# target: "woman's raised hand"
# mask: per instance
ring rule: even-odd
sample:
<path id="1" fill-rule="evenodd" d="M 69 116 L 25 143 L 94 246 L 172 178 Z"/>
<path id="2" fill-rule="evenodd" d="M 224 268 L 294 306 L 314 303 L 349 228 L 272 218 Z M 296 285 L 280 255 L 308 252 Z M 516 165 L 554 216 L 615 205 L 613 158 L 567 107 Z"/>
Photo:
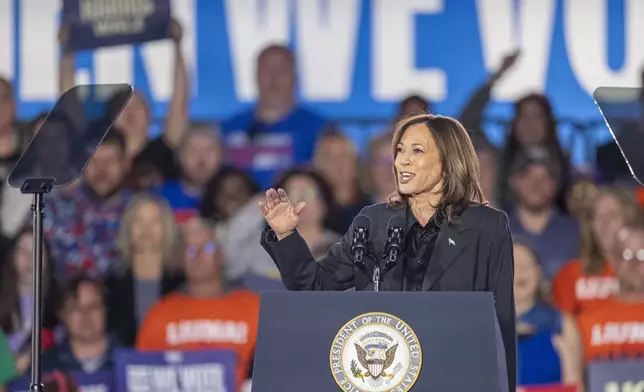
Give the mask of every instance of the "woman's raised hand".
<path id="1" fill-rule="evenodd" d="M 302 202 L 293 207 L 285 191 L 281 188 L 277 190 L 272 188 L 266 191 L 266 199 L 263 201 L 259 201 L 259 206 L 267 222 L 275 233 L 279 240 L 291 234 L 296 229 L 299 222 L 300 215 L 306 203 Z"/>

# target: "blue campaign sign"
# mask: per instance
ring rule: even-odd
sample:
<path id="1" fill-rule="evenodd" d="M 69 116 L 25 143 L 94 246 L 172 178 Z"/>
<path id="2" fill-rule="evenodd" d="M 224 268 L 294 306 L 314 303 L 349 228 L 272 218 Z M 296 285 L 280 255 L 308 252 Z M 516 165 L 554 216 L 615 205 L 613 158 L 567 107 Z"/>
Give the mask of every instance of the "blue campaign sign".
<path id="1" fill-rule="evenodd" d="M 111 392 L 113 389 L 113 373 L 110 371 L 101 371 L 89 374 L 81 372 L 71 372 L 70 377 L 78 387 L 79 392 Z M 23 377 L 14 381 L 7 387 L 10 392 L 29 392 L 30 377 Z M 47 380 L 47 375 L 45 375 L 45 380 Z"/>
<path id="2" fill-rule="evenodd" d="M 396 101 L 407 94 L 417 92 L 433 100 L 436 112 L 456 114 L 468 96 L 498 65 L 504 55 L 520 47 L 522 54 L 517 64 L 495 88 L 489 114 L 509 116 L 513 107 L 508 104 L 527 92 L 544 91 L 551 97 L 557 115 L 579 119 L 599 119 L 599 114 L 592 100 L 592 90 L 601 85 L 636 86 L 640 84 L 640 68 L 644 62 L 644 46 L 638 44 L 644 33 L 644 6 L 637 0 L 240 0 L 173 0 L 172 12 L 184 25 L 183 49 L 194 83 L 190 108 L 193 118 L 203 120 L 223 119 L 256 99 L 254 60 L 260 49 L 270 43 L 286 43 L 295 49 L 298 63 L 298 97 L 322 114 L 332 118 L 353 119 L 385 118 L 393 114 Z M 59 2 L 35 0 L 0 1 L 0 72 L 15 80 L 21 118 L 33 116 L 53 103 L 57 95 L 57 31 Z M 151 101 L 154 117 L 162 118 L 172 91 L 172 50 L 170 41 L 161 43 L 148 43 L 136 48 L 126 47 L 109 48 L 79 55 L 77 61 L 79 83 L 129 82 L 143 91 Z"/>
<path id="3" fill-rule="evenodd" d="M 644 360 L 638 359 L 636 360 L 627 360 L 591 363 L 588 367 L 588 391 L 591 392 L 635 392 L 644 390 Z"/>
<path id="4" fill-rule="evenodd" d="M 235 390 L 235 375 L 236 357 L 234 352 L 223 350 L 208 350 L 152 352 L 138 352 L 134 350 L 125 349 L 117 351 L 114 355 L 116 392 L 123 392 L 170 391 L 183 392 L 202 391 L 225 392 L 231 392 Z"/>
<path id="5" fill-rule="evenodd" d="M 128 44 L 136 44 L 144 42 L 168 38 L 170 34 L 170 0 L 129 0 L 115 3 L 90 0 L 63 0 L 62 18 L 69 27 L 69 36 L 68 49 L 74 51 L 94 49 L 100 47 Z"/>

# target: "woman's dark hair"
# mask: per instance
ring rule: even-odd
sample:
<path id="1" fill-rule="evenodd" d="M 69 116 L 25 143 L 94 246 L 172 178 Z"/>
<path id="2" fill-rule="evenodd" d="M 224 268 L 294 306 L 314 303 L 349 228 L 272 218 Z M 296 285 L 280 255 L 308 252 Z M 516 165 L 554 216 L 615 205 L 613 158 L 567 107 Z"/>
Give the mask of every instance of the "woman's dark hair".
<path id="1" fill-rule="evenodd" d="M 406 106 L 411 103 L 419 103 L 423 108 L 423 112 L 431 113 L 431 106 L 430 102 L 420 95 L 418 94 L 414 94 L 406 97 L 401 100 L 398 105 L 398 110 L 397 114 L 399 118 L 413 114 L 421 114 L 419 113 L 408 113 L 404 110 Z"/>
<path id="2" fill-rule="evenodd" d="M 99 292 L 103 302 L 105 305 L 108 292 L 107 292 L 106 288 L 102 281 L 95 279 L 84 273 L 81 273 L 74 276 L 61 285 L 59 293 L 58 311 L 62 311 L 70 299 L 77 299 L 80 287 L 85 284 L 89 284 L 96 287 Z"/>
<path id="3" fill-rule="evenodd" d="M 4 332 L 8 334 L 16 331 L 16 328 L 20 328 L 22 317 L 20 303 L 20 295 L 18 291 L 18 272 L 15 265 L 15 254 L 19 240 L 24 235 L 32 235 L 32 231 L 30 227 L 24 228 L 12 239 L 2 270 L 2 281 L 0 284 L 0 317 L 0 326 Z M 43 266 L 43 296 L 47 305 L 47 303 L 55 298 L 55 282 L 53 278 L 53 267 L 54 261 L 51 256 L 50 248 L 43 238 L 44 244 L 43 249 L 44 255 L 47 259 L 47 264 Z M 45 306 L 45 316 L 43 320 L 44 327 L 51 327 L 55 325 L 56 321 L 54 316 L 55 312 L 51 312 L 50 306 Z"/>
<path id="4" fill-rule="evenodd" d="M 444 116 L 428 114 L 406 116 L 398 122 L 392 141 L 393 158 L 396 158 L 398 151 L 398 145 L 403 135 L 408 128 L 414 125 L 422 124 L 426 126 L 428 132 L 432 135 L 440 155 L 442 166 L 443 186 L 441 190 L 441 198 L 436 208 L 438 217 L 447 217 L 452 224 L 452 215 L 457 215 L 471 204 L 482 204 L 486 203 L 479 184 L 479 173 L 478 158 L 468 133 L 458 120 Z M 388 205 L 394 208 L 401 208 L 407 205 L 409 196 L 401 193 L 398 186 L 398 181 L 396 181 L 396 190 L 389 196 Z M 398 175 L 394 166 L 394 176 Z"/>
<path id="5" fill-rule="evenodd" d="M 309 178 L 310 180 L 314 182 L 320 194 L 321 198 L 325 205 L 327 211 L 332 211 L 336 209 L 336 204 L 332 188 L 324 178 L 323 176 L 313 169 L 309 168 L 294 168 L 284 173 L 277 182 L 274 189 L 280 189 L 278 188 L 286 189 L 285 186 L 292 178 L 300 176 Z"/>
<path id="6" fill-rule="evenodd" d="M 259 192 L 259 188 L 253 179 L 245 170 L 233 167 L 223 167 L 212 177 L 206 185 L 204 193 L 200 203 L 199 212 L 201 217 L 216 222 L 222 221 L 224 217 L 215 204 L 216 197 L 220 192 L 223 185 L 228 178 L 233 177 L 237 177 L 242 180 L 243 184 L 250 191 L 251 195 L 255 194 Z"/>

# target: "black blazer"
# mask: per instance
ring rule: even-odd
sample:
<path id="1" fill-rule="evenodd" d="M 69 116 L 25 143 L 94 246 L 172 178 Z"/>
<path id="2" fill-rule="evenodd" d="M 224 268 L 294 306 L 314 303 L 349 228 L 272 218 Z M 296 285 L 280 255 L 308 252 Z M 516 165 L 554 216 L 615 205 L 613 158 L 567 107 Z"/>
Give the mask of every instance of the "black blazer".
<path id="1" fill-rule="evenodd" d="M 439 232 L 433 253 L 425 274 L 422 287 L 423 291 L 489 291 L 494 293 L 496 310 L 505 348 L 510 392 L 516 390 L 516 332 L 513 287 L 514 275 L 513 245 L 506 213 L 487 206 L 469 206 L 460 215 L 452 217 L 453 224 L 444 221 Z M 316 262 L 303 238 L 296 232 L 278 242 L 274 232 L 267 227 L 262 234 L 261 244 L 277 265 L 284 283 L 289 290 L 343 290 L 354 288 L 359 291 L 370 289 L 370 278 L 373 265 L 372 261 L 370 276 L 366 275 L 354 265 L 350 252 L 354 224 L 339 242 L 332 246 L 325 257 Z M 393 209 L 382 203 L 366 207 L 360 212 L 370 218 L 371 224 L 370 241 L 375 255 L 384 254 L 389 218 L 395 214 L 406 216 L 408 208 Z M 401 291 L 403 282 L 402 267 L 400 263 L 385 275 L 380 290 Z"/>
<path id="2" fill-rule="evenodd" d="M 134 287 L 134 277 L 129 270 L 126 274 L 116 277 L 107 280 L 105 285 L 107 290 L 108 314 L 108 328 L 117 338 L 120 344 L 126 347 L 132 347 L 135 345 L 138 328 L 138 324 L 135 312 Z M 176 275 L 164 274 L 161 283 L 161 288 L 160 299 L 164 296 L 177 289 L 183 282 L 183 277 Z"/>

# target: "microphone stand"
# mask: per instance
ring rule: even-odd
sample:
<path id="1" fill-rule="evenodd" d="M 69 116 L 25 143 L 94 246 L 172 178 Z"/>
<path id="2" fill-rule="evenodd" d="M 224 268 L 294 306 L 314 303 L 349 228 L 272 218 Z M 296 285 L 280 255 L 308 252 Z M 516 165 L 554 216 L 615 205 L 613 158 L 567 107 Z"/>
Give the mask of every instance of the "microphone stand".
<path id="1" fill-rule="evenodd" d="M 42 310 L 42 262 L 44 207 L 43 196 L 51 191 L 55 182 L 54 178 L 30 178 L 25 180 L 21 188 L 21 194 L 33 194 L 33 202 L 31 206 L 33 217 L 33 279 L 32 283 L 33 297 L 33 310 L 31 340 L 31 355 L 32 359 L 29 392 L 44 392 L 44 386 L 42 382 L 41 357 L 42 347 L 41 348 Z"/>
<path id="2" fill-rule="evenodd" d="M 402 250 L 402 245 L 403 233 L 401 229 L 397 227 L 391 229 L 387 246 L 387 253 L 386 257 L 387 261 L 383 270 L 378 260 L 375 266 L 372 279 L 374 286 L 374 291 L 376 292 L 380 291 L 380 283 L 384 278 L 384 277 L 396 264 Z"/>

